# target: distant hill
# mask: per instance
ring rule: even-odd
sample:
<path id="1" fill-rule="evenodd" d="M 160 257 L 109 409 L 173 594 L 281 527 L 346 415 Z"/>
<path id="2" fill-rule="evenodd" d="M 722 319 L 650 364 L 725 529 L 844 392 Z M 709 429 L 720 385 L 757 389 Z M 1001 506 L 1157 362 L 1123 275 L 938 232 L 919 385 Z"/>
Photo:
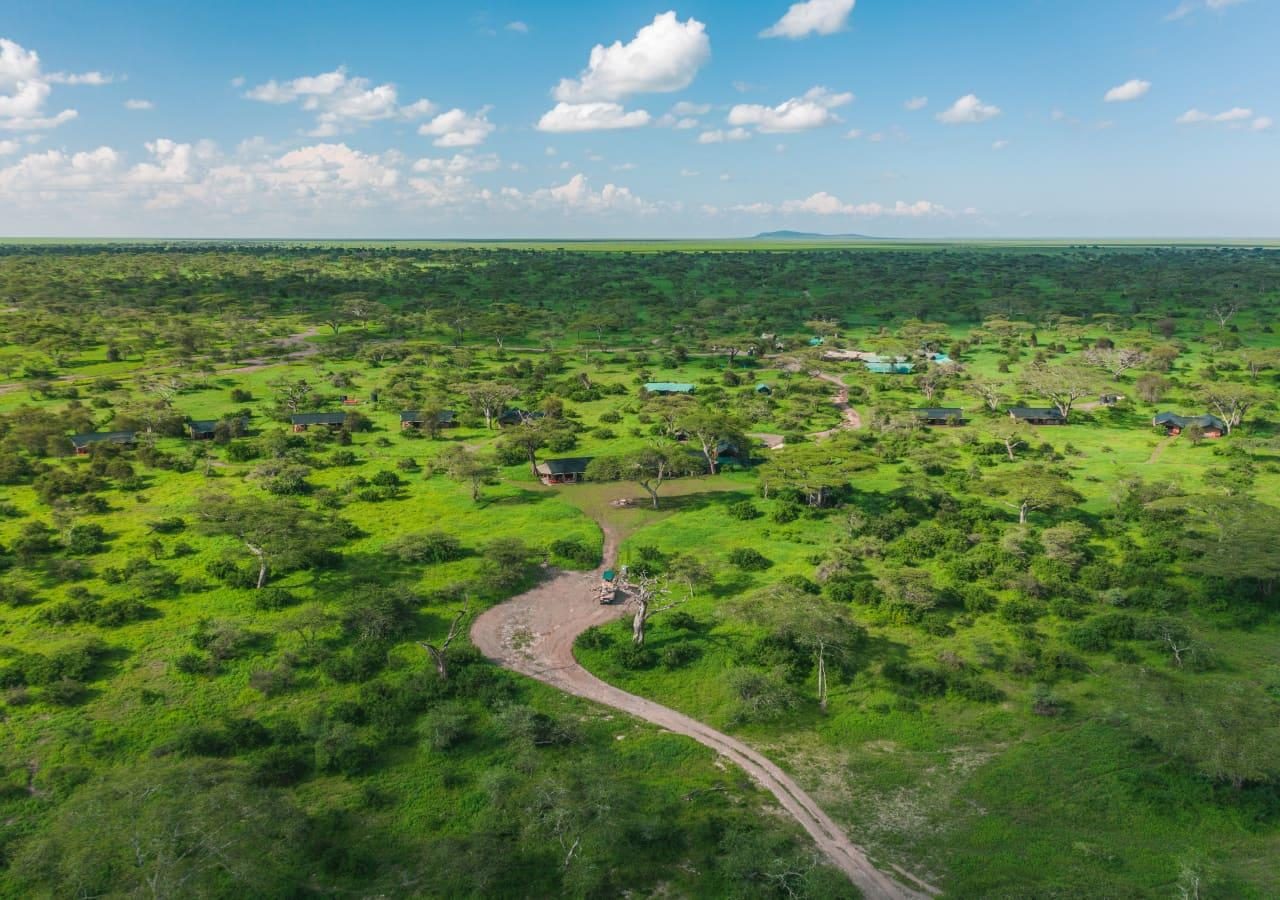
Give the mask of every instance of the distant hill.
<path id="1" fill-rule="evenodd" d="M 781 230 L 761 233 L 754 236 L 753 240 L 877 240 L 878 238 L 871 236 L 859 234 L 829 234 L 802 232 L 790 230 Z"/>

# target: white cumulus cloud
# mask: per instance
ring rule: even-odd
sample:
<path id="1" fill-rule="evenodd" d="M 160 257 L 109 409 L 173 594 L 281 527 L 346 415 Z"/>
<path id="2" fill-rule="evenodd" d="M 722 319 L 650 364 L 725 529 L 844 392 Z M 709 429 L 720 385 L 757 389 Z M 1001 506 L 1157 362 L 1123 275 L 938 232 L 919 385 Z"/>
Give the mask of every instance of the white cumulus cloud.
<path id="1" fill-rule="evenodd" d="M 904 108 L 909 111 L 917 111 L 924 108 L 928 105 L 928 97 L 924 96 L 918 96 L 909 99 L 904 104 Z"/>
<path id="2" fill-rule="evenodd" d="M 740 127 L 726 130 L 719 129 L 702 132 L 698 137 L 698 144 L 715 144 L 748 140 L 751 136 L 751 132 L 744 128 Z"/>
<path id="3" fill-rule="evenodd" d="M 997 106 L 985 103 L 975 94 L 970 93 L 958 99 L 947 109 L 937 115 L 938 121 L 948 124 L 974 124 L 983 122 L 1000 115 L 1002 110 Z"/>
<path id="4" fill-rule="evenodd" d="M 629 43 L 615 41 L 611 46 L 597 45 L 591 50 L 587 68 L 582 71 L 577 79 L 562 79 L 553 92 L 554 99 L 564 103 L 579 104 L 597 101 L 616 101 L 634 94 L 674 92 L 689 87 L 701 67 L 710 57 L 710 41 L 704 24 L 692 18 L 682 23 L 673 10 L 656 16 L 653 22 L 641 28 Z"/>
<path id="5" fill-rule="evenodd" d="M 536 126 L 538 130 L 551 133 L 583 132 L 641 127 L 649 124 L 651 117 L 646 110 L 627 111 L 620 103 L 605 102 L 573 103 L 561 102 L 543 115 Z"/>
<path id="6" fill-rule="evenodd" d="M 486 154 L 482 156 L 475 156 L 468 154 L 456 154 L 450 158 L 421 158 L 412 165 L 413 172 L 426 173 L 436 173 L 454 175 L 467 175 L 478 172 L 493 172 L 501 168 L 501 162 L 496 154 Z"/>
<path id="7" fill-rule="evenodd" d="M 123 104 L 126 109 L 136 111 L 144 111 L 153 109 L 154 105 L 151 101 L 144 99 L 135 99 L 127 99 Z"/>
<path id="8" fill-rule="evenodd" d="M 423 98 L 401 106 L 396 86 L 389 83 L 374 86 L 368 78 L 348 76 L 344 66 L 333 71 L 313 76 L 304 76 L 283 82 L 272 80 L 249 89 L 244 96 L 249 99 L 272 104 L 299 103 L 302 109 L 316 114 L 316 123 L 310 134 L 319 137 L 331 136 L 377 121 L 392 119 L 412 120 L 430 114 L 435 106 Z"/>
<path id="9" fill-rule="evenodd" d="M 490 107 L 486 106 L 477 111 L 474 115 L 468 114 L 464 110 L 456 108 L 441 114 L 419 127 L 419 134 L 434 137 L 433 145 L 440 147 L 472 147 L 483 143 L 496 128 L 487 118 Z"/>
<path id="10" fill-rule="evenodd" d="M 834 93 L 821 86 L 810 89 L 802 97 L 792 98 L 774 107 L 755 104 L 738 104 L 731 108 L 728 118 L 729 124 L 735 126 L 753 126 L 763 133 L 787 133 L 804 131 L 829 125 L 840 120 L 833 110 L 853 102 L 853 93 Z"/>
<path id="11" fill-rule="evenodd" d="M 855 5 L 855 0 L 809 0 L 792 4 L 778 22 L 761 32 L 760 36 L 767 38 L 780 37 L 794 39 L 806 37 L 812 34 L 825 35 L 833 34 L 843 29 Z"/>
<path id="12" fill-rule="evenodd" d="M 1224 124 L 1235 125 L 1255 117 L 1252 109 L 1241 107 L 1235 107 L 1215 114 L 1211 114 L 1195 108 L 1190 109 L 1176 118 L 1175 123 L 1180 125 L 1211 124 Z"/>
<path id="13" fill-rule="evenodd" d="M 631 213 L 645 213 L 653 211 L 654 207 L 636 196 L 627 188 L 608 183 L 598 191 L 593 191 L 586 176 L 580 173 L 575 175 L 565 184 L 538 190 L 529 195 L 530 202 L 536 207 L 559 207 L 569 211 L 580 211 L 592 213 L 626 212 Z"/>
<path id="14" fill-rule="evenodd" d="M 1150 81 L 1139 79 L 1132 79 L 1108 90 L 1104 96 L 1104 102 L 1126 102 L 1136 100 L 1144 96 L 1149 92 L 1152 85 Z"/>
<path id="15" fill-rule="evenodd" d="M 52 114 L 45 108 L 54 84 L 73 84 L 96 85 L 107 83 L 110 79 L 96 72 L 79 75 L 43 72 L 38 53 L 27 49 L 11 40 L 0 38 L 0 129 L 11 131 L 30 131 L 51 129 L 74 119 L 78 114 L 76 110 L 67 108 Z"/>

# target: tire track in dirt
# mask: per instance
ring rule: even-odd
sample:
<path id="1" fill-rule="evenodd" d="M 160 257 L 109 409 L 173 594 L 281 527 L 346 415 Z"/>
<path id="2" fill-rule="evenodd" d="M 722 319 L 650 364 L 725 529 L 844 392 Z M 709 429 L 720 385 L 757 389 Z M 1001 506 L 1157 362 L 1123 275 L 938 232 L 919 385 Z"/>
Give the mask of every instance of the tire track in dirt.
<path id="1" fill-rule="evenodd" d="M 938 894 L 938 889 L 894 867 L 918 886 L 911 888 L 876 868 L 862 849 L 853 843 L 810 796 L 774 763 L 747 745 L 681 713 L 603 682 L 579 665 L 573 654 L 574 639 L 585 629 L 617 619 L 626 612 L 623 604 L 601 605 L 594 595 L 604 569 L 614 566 L 619 543 L 617 534 L 602 525 L 605 534 L 604 563 L 591 574 L 553 571 L 540 585 L 479 615 L 471 627 L 472 642 L 491 661 L 577 696 L 603 704 L 700 742 L 736 764 L 775 796 L 781 806 L 809 833 L 825 856 L 867 897 L 891 900 L 919 900 Z"/>

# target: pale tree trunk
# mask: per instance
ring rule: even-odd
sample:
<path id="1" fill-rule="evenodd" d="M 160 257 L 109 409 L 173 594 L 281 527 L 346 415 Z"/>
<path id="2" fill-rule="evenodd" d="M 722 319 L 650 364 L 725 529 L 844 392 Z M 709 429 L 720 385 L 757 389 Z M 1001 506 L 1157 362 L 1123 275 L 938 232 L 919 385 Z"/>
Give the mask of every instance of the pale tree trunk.
<path id="1" fill-rule="evenodd" d="M 662 483 L 652 484 L 648 481 L 640 481 L 639 484 L 650 496 L 652 501 L 652 506 L 655 510 L 659 509 L 659 498 L 658 489 Z"/>
<path id="2" fill-rule="evenodd" d="M 632 622 L 633 642 L 636 646 L 643 646 L 645 639 L 645 629 L 648 615 L 649 605 L 647 599 L 636 598 L 636 611 Z"/>
<path id="3" fill-rule="evenodd" d="M 706 440 L 700 439 L 703 453 L 709 468 L 709 474 L 713 475 L 717 474 L 717 464 L 713 448 Z"/>
<path id="4" fill-rule="evenodd" d="M 249 550 L 258 560 L 260 568 L 256 583 L 256 588 L 261 589 L 264 585 L 266 581 L 268 573 L 268 566 L 265 551 L 260 547 L 254 545 L 246 540 L 245 543 Z"/>
<path id="5" fill-rule="evenodd" d="M 1019 520 L 1020 524 L 1025 524 L 1027 523 L 1029 508 L 1029 503 L 1023 502 L 1019 507 Z"/>

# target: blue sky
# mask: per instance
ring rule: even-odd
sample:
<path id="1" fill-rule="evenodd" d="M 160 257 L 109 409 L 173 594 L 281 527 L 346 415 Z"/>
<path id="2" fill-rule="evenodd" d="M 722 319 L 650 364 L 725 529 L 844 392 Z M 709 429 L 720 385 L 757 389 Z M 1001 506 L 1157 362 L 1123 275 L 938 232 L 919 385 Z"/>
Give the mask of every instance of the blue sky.
<path id="1" fill-rule="evenodd" d="M 1280 9 L 1274 0 L 972 1 L 914 0 L 699 0 L 677 4 L 571 3 L 79 2 L 7 0 L 0 22 L 0 232 L 6 235 L 350 237 L 732 237 L 780 228 L 907 237 L 1070 236 L 1280 236 Z"/>

